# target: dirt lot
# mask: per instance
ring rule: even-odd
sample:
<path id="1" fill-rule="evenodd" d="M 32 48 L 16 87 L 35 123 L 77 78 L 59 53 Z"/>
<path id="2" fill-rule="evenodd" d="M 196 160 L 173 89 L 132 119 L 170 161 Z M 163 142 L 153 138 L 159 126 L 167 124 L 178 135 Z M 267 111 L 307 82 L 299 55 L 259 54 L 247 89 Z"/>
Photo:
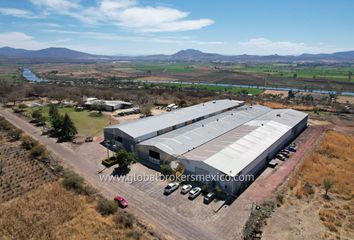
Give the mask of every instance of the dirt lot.
<path id="1" fill-rule="evenodd" d="M 266 90 L 262 93 L 265 94 L 280 95 L 282 95 L 282 98 L 287 98 L 288 96 L 288 91 L 272 90 Z"/>
<path id="2" fill-rule="evenodd" d="M 302 164 L 290 179 L 283 192 L 284 196 L 283 203 L 275 212 L 269 220 L 264 232 L 264 239 L 351 239 L 354 235 L 354 203 L 352 198 L 354 186 L 352 181 L 354 169 L 354 136 L 331 131 L 327 132 L 321 143 L 311 155 L 305 159 Z M 332 180 L 334 185 L 329 191 L 329 198 L 324 197 L 325 192 L 322 181 L 327 178 Z"/>

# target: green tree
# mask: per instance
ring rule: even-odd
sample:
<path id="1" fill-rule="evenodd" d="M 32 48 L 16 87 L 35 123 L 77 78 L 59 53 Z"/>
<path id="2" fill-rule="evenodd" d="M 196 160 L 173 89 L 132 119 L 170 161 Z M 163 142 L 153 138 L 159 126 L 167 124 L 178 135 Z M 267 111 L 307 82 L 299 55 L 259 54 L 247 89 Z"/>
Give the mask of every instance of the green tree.
<path id="1" fill-rule="evenodd" d="M 128 152 L 124 150 L 119 150 L 116 154 L 117 164 L 118 162 L 119 168 L 123 169 L 127 169 L 132 163 L 136 161 L 136 157 L 134 153 Z"/>
<path id="2" fill-rule="evenodd" d="M 351 81 L 352 77 L 352 71 L 349 71 L 348 74 L 348 80 Z"/>
<path id="3" fill-rule="evenodd" d="M 33 111 L 31 117 L 32 115 L 32 118 L 36 120 L 36 121 L 40 123 L 44 123 L 46 121 L 46 117 L 44 115 L 43 117 L 42 111 L 41 109 L 37 109 Z"/>
<path id="4" fill-rule="evenodd" d="M 62 128 L 63 122 L 64 119 L 62 115 L 59 114 L 56 118 L 51 119 L 51 125 L 55 132 L 60 132 Z"/>
<path id="5" fill-rule="evenodd" d="M 51 104 L 49 106 L 49 113 L 50 121 L 51 121 L 59 116 L 59 113 L 57 105 Z"/>
<path id="6" fill-rule="evenodd" d="M 329 198 L 328 197 L 328 191 L 332 188 L 333 184 L 333 181 L 329 179 L 325 179 L 323 182 L 323 183 L 325 190 L 325 197 Z"/>
<path id="7" fill-rule="evenodd" d="M 68 115 L 69 114 L 65 114 L 65 116 L 64 116 L 61 128 L 61 137 L 65 139 L 68 139 L 73 137 L 77 134 L 77 130 L 74 124 L 71 119 Z"/>

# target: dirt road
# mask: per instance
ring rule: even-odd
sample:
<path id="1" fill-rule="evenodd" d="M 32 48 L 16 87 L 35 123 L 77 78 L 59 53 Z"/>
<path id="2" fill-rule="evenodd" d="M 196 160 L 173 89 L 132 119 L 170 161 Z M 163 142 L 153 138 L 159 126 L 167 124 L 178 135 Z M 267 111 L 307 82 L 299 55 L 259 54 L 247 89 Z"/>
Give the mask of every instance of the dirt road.
<path id="1" fill-rule="evenodd" d="M 88 160 L 83 156 L 78 154 L 64 143 L 57 144 L 54 139 L 41 135 L 41 131 L 5 108 L 0 107 L 0 114 L 9 120 L 11 123 L 42 143 L 52 154 L 56 158 L 65 165 L 68 166 L 85 178 L 88 182 L 107 198 L 112 199 L 118 193 L 129 199 L 129 210 L 145 223 L 153 228 L 157 233 L 162 234 L 166 237 L 172 239 L 204 239 L 202 240 L 223 239 L 217 233 L 212 231 L 210 226 L 195 224 L 175 211 L 172 211 L 154 199 L 148 196 L 141 191 L 131 187 L 128 183 L 124 182 L 115 183 L 113 182 L 101 182 L 97 174 L 97 170 L 101 168 L 97 163 Z M 94 145 L 99 143 L 90 143 Z"/>

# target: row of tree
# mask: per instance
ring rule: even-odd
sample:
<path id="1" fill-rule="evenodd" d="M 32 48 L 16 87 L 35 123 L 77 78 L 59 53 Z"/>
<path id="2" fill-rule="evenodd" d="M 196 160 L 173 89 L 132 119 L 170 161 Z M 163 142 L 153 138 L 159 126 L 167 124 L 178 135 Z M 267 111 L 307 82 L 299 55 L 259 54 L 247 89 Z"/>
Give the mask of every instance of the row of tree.
<path id="1" fill-rule="evenodd" d="M 77 134 L 77 130 L 74 124 L 68 114 L 65 114 L 64 116 L 59 113 L 57 105 L 51 104 L 49 107 L 49 119 L 53 130 L 56 135 L 63 139 L 70 139 L 76 135 Z"/>

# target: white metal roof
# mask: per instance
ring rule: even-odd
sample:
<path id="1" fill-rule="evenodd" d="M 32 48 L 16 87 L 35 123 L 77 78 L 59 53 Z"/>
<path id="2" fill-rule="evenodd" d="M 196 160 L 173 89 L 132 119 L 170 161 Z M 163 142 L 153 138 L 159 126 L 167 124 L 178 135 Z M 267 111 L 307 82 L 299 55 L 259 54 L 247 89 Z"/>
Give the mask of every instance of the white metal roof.
<path id="1" fill-rule="evenodd" d="M 242 101 L 223 99 L 225 100 L 216 100 L 176 110 L 170 112 L 155 116 L 145 118 L 134 121 L 116 125 L 110 126 L 106 128 L 115 128 L 120 130 L 134 138 L 137 139 L 140 137 L 174 126 L 197 119 L 201 117 L 205 117 L 233 108 L 243 105 Z"/>
<path id="2" fill-rule="evenodd" d="M 245 106 L 234 109 L 200 121 L 167 133 L 155 137 L 147 140 L 140 143 L 140 145 L 147 145 L 154 146 L 171 155 L 180 155 L 197 148 L 201 145 L 243 124 L 272 110 L 270 108 L 258 105 L 253 106 Z"/>
<path id="3" fill-rule="evenodd" d="M 213 155 L 204 161 L 205 163 L 222 172 L 231 176 L 236 176 L 240 172 L 255 159 L 265 151 L 275 142 L 285 134 L 292 127 L 273 121 L 268 121 L 261 126 L 250 132 L 243 137 L 239 139 L 235 142 L 229 145 Z"/>

